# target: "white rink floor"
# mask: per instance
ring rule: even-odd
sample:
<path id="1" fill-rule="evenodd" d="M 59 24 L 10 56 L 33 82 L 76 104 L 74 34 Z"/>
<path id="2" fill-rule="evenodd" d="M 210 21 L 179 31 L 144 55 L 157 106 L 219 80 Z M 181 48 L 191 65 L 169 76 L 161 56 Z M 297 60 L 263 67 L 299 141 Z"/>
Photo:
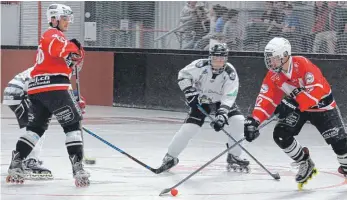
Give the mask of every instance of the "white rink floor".
<path id="1" fill-rule="evenodd" d="M 91 185 L 87 188 L 76 188 L 72 177 L 71 168 L 64 142 L 65 136 L 60 126 L 53 120 L 49 129 L 46 133 L 46 138 L 41 156 L 45 166 L 54 172 L 55 180 L 49 181 L 27 181 L 22 185 L 5 184 L 5 179 L 12 149 L 14 149 L 17 140 L 24 131 L 18 129 L 14 116 L 7 107 L 1 106 L 1 200 L 48 200 L 55 199 L 64 200 L 68 199 L 79 200 L 123 199 L 130 200 L 170 199 L 201 200 L 211 199 L 216 200 L 228 199 L 239 200 L 286 200 L 290 199 L 303 200 L 347 200 L 347 181 L 337 173 L 338 162 L 331 148 L 327 146 L 315 128 L 308 124 L 303 129 L 298 139 L 300 143 L 309 147 L 313 159 L 320 173 L 310 181 L 303 191 L 298 191 L 294 178 L 296 170 L 290 168 L 291 161 L 276 145 L 272 139 L 273 124 L 264 128 L 260 137 L 254 142 L 245 146 L 256 158 L 267 166 L 271 171 L 280 173 L 281 181 L 272 180 L 255 162 L 251 161 L 252 172 L 248 174 L 241 174 L 225 171 L 225 156 L 217 160 L 205 169 L 177 188 L 180 194 L 174 198 L 170 195 L 159 197 L 158 194 L 164 189 L 172 186 L 225 149 L 226 136 L 221 132 L 216 134 L 206 123 L 203 133 L 194 137 L 187 149 L 180 155 L 180 163 L 171 172 L 158 175 L 152 173 L 125 156 L 85 133 L 85 151 L 88 156 L 96 158 L 97 162 L 95 166 L 85 166 L 91 173 Z M 92 106 L 88 106 L 84 121 L 85 127 L 147 164 L 155 168 L 159 166 L 171 139 L 185 117 L 185 113 Z"/>

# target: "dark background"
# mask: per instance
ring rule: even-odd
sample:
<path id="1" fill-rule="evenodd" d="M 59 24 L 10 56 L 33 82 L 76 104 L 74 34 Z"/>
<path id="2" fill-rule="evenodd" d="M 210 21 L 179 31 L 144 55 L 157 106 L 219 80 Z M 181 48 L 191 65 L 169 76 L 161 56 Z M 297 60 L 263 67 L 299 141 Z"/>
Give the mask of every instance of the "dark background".
<path id="1" fill-rule="evenodd" d="M 124 51 L 115 53 L 115 64 L 114 99 L 115 105 L 143 108 L 149 108 L 169 110 L 183 111 L 187 109 L 183 101 L 184 97 L 177 84 L 177 75 L 179 70 L 194 60 L 201 58 L 205 58 L 208 56 L 206 52 L 181 52 L 181 53 L 166 51 L 161 52 L 152 50 L 154 51 L 134 52 Z M 262 55 L 258 53 L 253 53 L 248 56 L 237 53 L 234 55 L 229 56 L 229 62 L 234 65 L 238 73 L 240 80 L 240 88 L 237 103 L 245 115 L 249 115 L 252 110 L 263 79 L 267 71 Z M 347 112 L 347 81 L 346 62 L 343 57 L 326 57 L 322 55 L 304 55 L 319 67 L 332 86 L 333 94 L 342 112 L 344 119 Z"/>

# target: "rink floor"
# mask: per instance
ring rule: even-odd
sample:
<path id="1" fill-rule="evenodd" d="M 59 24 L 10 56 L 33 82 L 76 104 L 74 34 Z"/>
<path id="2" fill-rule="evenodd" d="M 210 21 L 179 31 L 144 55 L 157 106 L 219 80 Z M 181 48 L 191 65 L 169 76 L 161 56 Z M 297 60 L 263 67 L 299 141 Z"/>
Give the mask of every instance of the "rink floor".
<path id="1" fill-rule="evenodd" d="M 290 167 L 291 160 L 278 148 L 272 139 L 272 131 L 274 124 L 270 124 L 261 131 L 262 135 L 254 142 L 243 145 L 272 172 L 279 172 L 281 180 L 276 182 L 251 160 L 252 171 L 249 175 L 226 171 L 225 156 L 217 160 L 205 169 L 177 188 L 180 192 L 175 198 L 170 195 L 159 197 L 158 194 L 164 189 L 172 186 L 214 157 L 225 149 L 226 136 L 222 132 L 216 133 L 207 124 L 203 126 L 203 132 L 195 137 L 180 156 L 180 163 L 168 173 L 164 173 L 157 175 L 144 168 L 125 156 L 85 133 L 85 151 L 87 156 L 96 158 L 96 165 L 86 167 L 91 173 L 91 185 L 87 188 L 76 188 L 72 176 L 71 167 L 65 146 L 65 136 L 61 128 L 54 118 L 46 135 L 41 158 L 44 162 L 44 166 L 52 170 L 55 179 L 48 181 L 27 181 L 22 185 L 6 184 L 5 179 L 11 154 L 19 137 L 25 130 L 19 130 L 13 114 L 6 106 L 1 106 L 1 200 L 46 200 L 57 199 L 62 200 L 71 199 L 76 200 L 107 199 L 146 200 L 167 199 L 204 200 L 210 199 L 217 200 L 228 199 L 239 200 L 285 200 L 289 199 L 304 200 L 347 200 L 347 181 L 337 173 L 338 163 L 335 155 L 313 126 L 306 124 L 301 133 L 297 138 L 301 145 L 309 147 L 313 159 L 319 172 L 305 187 L 303 191 L 298 191 L 294 178 L 296 170 Z M 167 150 L 167 146 L 175 133 L 180 127 L 187 113 L 95 106 L 88 106 L 84 122 L 84 126 L 126 152 L 154 168 L 159 166 Z"/>

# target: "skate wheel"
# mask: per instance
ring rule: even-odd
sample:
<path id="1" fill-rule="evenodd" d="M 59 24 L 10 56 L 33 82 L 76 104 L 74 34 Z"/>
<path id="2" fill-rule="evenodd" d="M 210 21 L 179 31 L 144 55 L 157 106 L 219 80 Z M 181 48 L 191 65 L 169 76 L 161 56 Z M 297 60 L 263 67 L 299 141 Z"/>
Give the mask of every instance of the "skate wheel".
<path id="1" fill-rule="evenodd" d="M 76 179 L 75 182 L 76 187 L 80 187 L 80 185 L 78 181 Z"/>
<path id="2" fill-rule="evenodd" d="M 303 188 L 304 183 L 303 185 L 303 183 L 299 183 L 298 185 L 298 189 L 300 192 Z"/>
<path id="3" fill-rule="evenodd" d="M 313 175 L 317 175 L 318 173 L 318 171 L 315 167 L 312 172 Z"/>
<path id="4" fill-rule="evenodd" d="M 10 183 L 11 181 L 11 176 L 7 176 L 6 179 L 6 183 Z"/>

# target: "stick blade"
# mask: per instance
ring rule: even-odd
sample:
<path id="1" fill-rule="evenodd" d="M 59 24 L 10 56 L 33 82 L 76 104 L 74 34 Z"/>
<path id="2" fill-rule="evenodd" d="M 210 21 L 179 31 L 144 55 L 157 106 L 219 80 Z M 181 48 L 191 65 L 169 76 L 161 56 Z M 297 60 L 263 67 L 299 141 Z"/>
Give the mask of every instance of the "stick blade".
<path id="1" fill-rule="evenodd" d="M 275 180 L 279 180 L 280 179 L 280 175 L 277 173 L 275 174 L 273 174 L 273 176 Z"/>
<path id="2" fill-rule="evenodd" d="M 167 188 L 163 190 L 162 191 L 159 195 L 160 196 L 161 196 L 171 191 L 171 188 Z"/>

